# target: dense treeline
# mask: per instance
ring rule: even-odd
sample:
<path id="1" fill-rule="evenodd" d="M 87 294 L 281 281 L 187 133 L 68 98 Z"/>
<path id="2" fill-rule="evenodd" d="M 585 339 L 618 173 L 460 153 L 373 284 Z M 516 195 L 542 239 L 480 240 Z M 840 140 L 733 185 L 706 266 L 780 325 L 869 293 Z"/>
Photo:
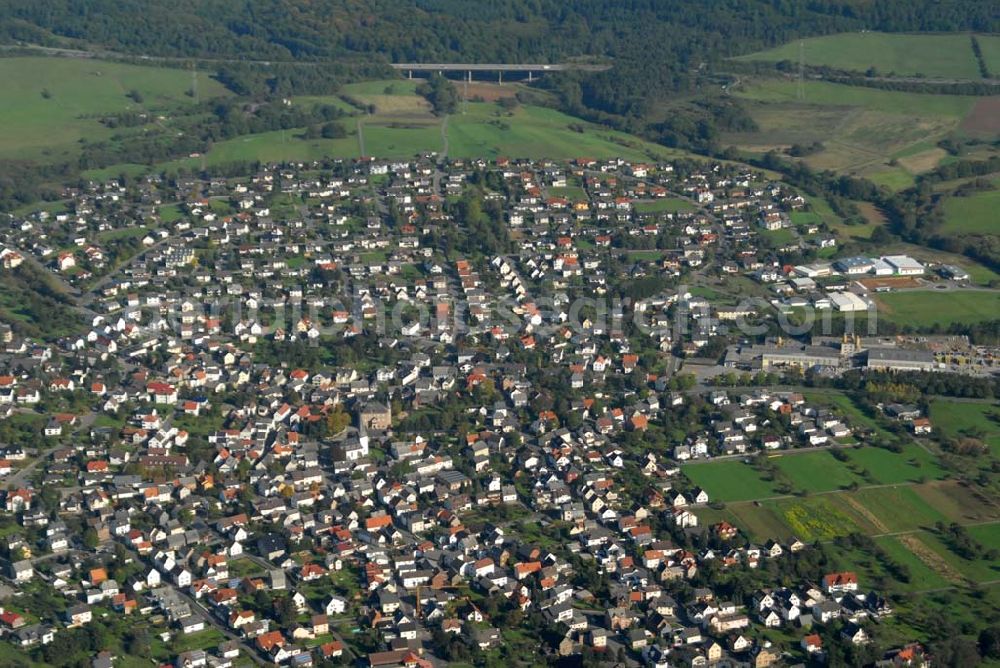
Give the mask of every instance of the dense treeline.
<path id="1" fill-rule="evenodd" d="M 459 98 L 455 85 L 450 81 L 439 74 L 432 74 L 426 82 L 417 86 L 416 92 L 427 99 L 436 115 L 444 115 L 452 113 L 457 109 Z"/>
<path id="2" fill-rule="evenodd" d="M 394 71 L 381 59 L 349 57 L 341 59 L 334 63 L 274 63 L 266 65 L 243 63 L 226 63 L 219 66 L 216 78 L 234 92 L 244 96 L 261 96 L 320 95 L 335 91 L 342 84 L 357 80 L 393 77 Z"/>
<path id="3" fill-rule="evenodd" d="M 883 385 L 894 384 L 914 386 L 923 395 L 937 395 L 980 399 L 1000 396 L 1000 381 L 993 378 L 956 374 L 929 372 L 863 372 L 859 370 L 853 370 L 845 373 L 838 379 L 831 381 L 839 388 L 850 391 L 860 391 L 865 389 L 868 383 Z"/>

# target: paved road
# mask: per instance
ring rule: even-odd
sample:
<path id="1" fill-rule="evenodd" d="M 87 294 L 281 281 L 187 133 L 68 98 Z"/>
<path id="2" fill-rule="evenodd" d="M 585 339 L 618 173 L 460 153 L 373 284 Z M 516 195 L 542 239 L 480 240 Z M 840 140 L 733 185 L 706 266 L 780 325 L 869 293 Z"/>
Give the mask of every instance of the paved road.
<path id="1" fill-rule="evenodd" d="M 231 631 L 228 627 L 223 624 L 198 600 L 182 589 L 169 585 L 191 604 L 192 609 L 197 609 L 204 618 L 208 624 L 214 627 L 218 630 L 228 639 L 237 642 L 242 652 L 248 656 L 255 664 L 262 666 L 269 666 L 273 664 L 260 658 L 255 648 L 248 644 L 239 636 Z"/>

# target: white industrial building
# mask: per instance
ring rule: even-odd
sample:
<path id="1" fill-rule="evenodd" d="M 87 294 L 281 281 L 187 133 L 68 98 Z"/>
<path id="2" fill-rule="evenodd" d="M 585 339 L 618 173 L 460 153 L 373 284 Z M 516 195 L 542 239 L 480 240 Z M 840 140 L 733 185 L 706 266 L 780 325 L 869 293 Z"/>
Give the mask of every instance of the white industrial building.
<path id="1" fill-rule="evenodd" d="M 902 276 L 910 276 L 923 275 L 925 270 L 921 263 L 914 259 L 904 255 L 895 255 L 891 256 L 885 256 L 880 259 L 893 268 L 895 274 Z"/>
<path id="2" fill-rule="evenodd" d="M 829 296 L 832 304 L 834 308 L 841 312 L 847 312 L 866 311 L 869 307 L 869 302 L 863 298 L 851 292 L 832 292 Z"/>

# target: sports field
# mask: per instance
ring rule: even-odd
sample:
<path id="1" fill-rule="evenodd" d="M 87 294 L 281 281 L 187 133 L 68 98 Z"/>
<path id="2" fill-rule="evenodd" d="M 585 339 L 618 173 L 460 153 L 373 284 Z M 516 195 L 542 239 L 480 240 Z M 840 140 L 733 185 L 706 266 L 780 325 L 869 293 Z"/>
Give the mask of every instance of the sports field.
<path id="1" fill-rule="evenodd" d="M 839 69 L 866 73 L 871 67 L 880 75 L 915 76 L 946 78 L 979 79 L 980 74 L 968 35 L 895 34 L 864 32 L 860 33 L 847 33 L 797 40 L 776 48 L 744 56 L 739 59 L 773 62 L 786 61 L 798 62 L 801 56 L 805 64 L 812 66 L 827 66 Z M 987 49 L 982 45 L 990 40 L 980 36 L 980 43 L 985 57 Z"/>
<path id="2" fill-rule="evenodd" d="M 916 290 L 903 292 L 883 293 L 874 296 L 878 309 L 878 317 L 888 319 L 901 325 L 924 327 L 937 323 L 944 327 L 954 323 L 972 323 L 995 319 L 1000 310 L 1000 293 L 991 291 L 977 290 L 947 291 Z"/>
<path id="3" fill-rule="evenodd" d="M 664 212 L 671 213 L 695 211 L 695 206 L 689 201 L 677 198 L 661 198 L 655 200 L 636 202 L 634 206 L 636 212 L 641 213 L 659 213 Z"/>
<path id="4" fill-rule="evenodd" d="M 5 88 L 0 98 L 0 124 L 5 129 L 0 135 L 0 157 L 9 158 L 58 159 L 76 156 L 81 138 L 91 142 L 107 139 L 115 132 L 101 124 L 100 119 L 110 114 L 129 111 L 169 116 L 171 110 L 195 104 L 195 98 L 186 94 L 192 87 L 192 72 L 173 68 L 137 66 L 90 59 L 19 57 L 0 59 L 0 78 Z M 203 100 L 228 94 L 226 88 L 200 71 L 197 75 L 198 96 Z"/>

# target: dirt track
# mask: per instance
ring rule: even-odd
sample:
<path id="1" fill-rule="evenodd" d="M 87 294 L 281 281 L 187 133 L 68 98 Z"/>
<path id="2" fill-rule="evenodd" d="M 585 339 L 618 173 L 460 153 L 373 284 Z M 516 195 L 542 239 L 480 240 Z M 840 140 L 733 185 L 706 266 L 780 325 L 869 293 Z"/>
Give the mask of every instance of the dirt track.
<path id="1" fill-rule="evenodd" d="M 928 547 L 915 535 L 909 534 L 899 536 L 898 540 L 902 543 L 922 562 L 932 570 L 941 574 L 945 579 L 954 584 L 960 584 L 964 581 L 962 575 L 947 563 L 943 558 Z"/>

